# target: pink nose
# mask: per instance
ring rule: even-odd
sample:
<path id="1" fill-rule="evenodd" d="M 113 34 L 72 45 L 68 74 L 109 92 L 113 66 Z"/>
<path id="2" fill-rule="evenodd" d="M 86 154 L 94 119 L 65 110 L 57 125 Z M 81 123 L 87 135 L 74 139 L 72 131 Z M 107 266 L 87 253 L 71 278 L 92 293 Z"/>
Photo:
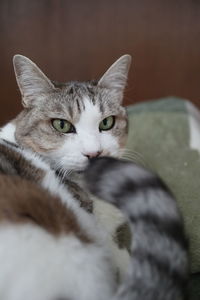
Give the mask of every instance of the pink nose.
<path id="1" fill-rule="evenodd" d="M 87 157 L 88 159 L 95 158 L 101 155 L 102 151 L 98 151 L 96 152 L 92 152 L 84 153 L 83 155 Z"/>

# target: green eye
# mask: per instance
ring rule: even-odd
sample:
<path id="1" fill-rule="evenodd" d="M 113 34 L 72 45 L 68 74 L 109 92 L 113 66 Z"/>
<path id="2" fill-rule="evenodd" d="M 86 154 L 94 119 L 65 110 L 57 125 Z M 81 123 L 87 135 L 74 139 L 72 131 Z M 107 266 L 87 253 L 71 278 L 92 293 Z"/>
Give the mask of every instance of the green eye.
<path id="1" fill-rule="evenodd" d="M 55 129 L 61 133 L 73 133 L 75 132 L 75 128 L 74 127 L 71 123 L 66 120 L 60 119 L 53 119 L 52 121 L 52 125 Z"/>
<path id="2" fill-rule="evenodd" d="M 102 131 L 110 130 L 114 125 L 115 121 L 115 117 L 114 116 L 110 116 L 106 118 L 101 121 L 99 125 L 99 130 Z"/>

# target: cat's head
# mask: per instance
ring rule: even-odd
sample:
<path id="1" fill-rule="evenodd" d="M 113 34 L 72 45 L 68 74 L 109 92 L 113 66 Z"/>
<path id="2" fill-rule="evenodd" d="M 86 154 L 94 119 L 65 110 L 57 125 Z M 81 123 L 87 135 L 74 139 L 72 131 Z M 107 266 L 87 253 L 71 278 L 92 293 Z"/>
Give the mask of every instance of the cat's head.
<path id="1" fill-rule="evenodd" d="M 125 145 L 127 134 L 127 117 L 125 108 L 122 106 L 123 94 L 131 61 L 131 57 L 127 55 L 120 57 L 106 72 L 98 81 L 58 83 L 49 80 L 46 76 L 32 61 L 25 57 L 17 54 L 14 58 L 14 66 L 17 82 L 21 92 L 24 109 L 20 115 L 15 120 L 16 125 L 15 138 L 23 147 L 32 149 L 47 159 L 55 169 L 72 170 L 83 170 L 88 162 L 88 158 L 98 156 L 119 156 L 121 150 Z"/>

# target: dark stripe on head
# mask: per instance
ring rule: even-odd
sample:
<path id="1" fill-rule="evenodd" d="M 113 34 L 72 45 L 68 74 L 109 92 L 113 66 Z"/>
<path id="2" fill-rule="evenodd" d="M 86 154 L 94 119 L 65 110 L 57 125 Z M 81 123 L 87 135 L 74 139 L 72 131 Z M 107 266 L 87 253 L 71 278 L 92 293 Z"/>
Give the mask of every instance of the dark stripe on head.
<path id="1" fill-rule="evenodd" d="M 99 108 L 101 113 L 104 114 L 105 110 L 104 106 L 101 100 L 99 103 Z"/>
<path id="2" fill-rule="evenodd" d="M 73 110 L 71 105 L 69 105 L 68 108 L 68 112 L 71 118 L 72 120 L 73 118 Z"/>
<path id="3" fill-rule="evenodd" d="M 69 94 L 73 94 L 74 92 L 73 86 L 72 88 L 71 86 L 68 92 Z"/>
<path id="4" fill-rule="evenodd" d="M 90 99 L 92 102 L 94 106 L 96 103 L 96 102 L 95 98 L 90 96 Z"/>
<path id="5" fill-rule="evenodd" d="M 81 111 L 80 104 L 78 99 L 76 99 L 76 104 L 78 112 L 81 113 Z"/>

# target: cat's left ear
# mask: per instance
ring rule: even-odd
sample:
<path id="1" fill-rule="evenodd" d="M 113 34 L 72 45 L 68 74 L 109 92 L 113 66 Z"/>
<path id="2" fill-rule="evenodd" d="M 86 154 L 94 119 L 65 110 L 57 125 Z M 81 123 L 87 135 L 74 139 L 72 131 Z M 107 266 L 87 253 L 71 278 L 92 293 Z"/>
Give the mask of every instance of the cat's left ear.
<path id="1" fill-rule="evenodd" d="M 123 94 L 127 81 L 128 74 L 132 59 L 130 55 L 127 54 L 122 56 L 113 64 L 111 66 L 105 73 L 98 82 L 98 86 L 117 91 L 118 93 Z"/>
<path id="2" fill-rule="evenodd" d="M 55 88 L 52 83 L 36 64 L 26 57 L 21 55 L 15 55 L 13 58 L 13 62 L 16 78 L 22 97 L 22 103 L 24 107 L 32 107 L 38 104 L 43 95 L 47 94 L 53 91 Z"/>

